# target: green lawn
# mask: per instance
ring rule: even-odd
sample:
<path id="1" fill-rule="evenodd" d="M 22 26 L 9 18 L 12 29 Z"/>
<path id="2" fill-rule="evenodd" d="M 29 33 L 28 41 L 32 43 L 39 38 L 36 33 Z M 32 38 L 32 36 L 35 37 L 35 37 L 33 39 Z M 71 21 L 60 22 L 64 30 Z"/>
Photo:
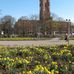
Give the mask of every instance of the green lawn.
<path id="1" fill-rule="evenodd" d="M 32 38 L 28 37 L 24 38 L 16 37 L 18 38 L 0 38 L 0 41 L 18 41 L 29 40 L 33 40 L 37 38 Z"/>
<path id="2" fill-rule="evenodd" d="M 0 38 L 0 41 L 19 41 L 32 40 L 46 40 L 51 38 L 42 38 L 30 37 L 17 37 L 15 38 Z"/>

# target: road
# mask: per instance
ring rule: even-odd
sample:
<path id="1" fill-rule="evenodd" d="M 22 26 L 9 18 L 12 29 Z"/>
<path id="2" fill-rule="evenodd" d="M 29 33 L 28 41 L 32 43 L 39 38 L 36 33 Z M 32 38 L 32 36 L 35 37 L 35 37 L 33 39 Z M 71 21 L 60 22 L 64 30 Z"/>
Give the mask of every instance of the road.
<path id="1" fill-rule="evenodd" d="M 57 45 L 68 44 L 68 42 L 67 42 L 64 40 L 59 40 L 58 38 L 54 38 L 50 40 L 36 40 L 24 41 L 0 41 L 0 45 L 5 46 L 45 46 L 48 45 L 46 46 L 53 45 Z M 74 44 L 74 40 L 70 40 L 69 43 L 69 44 Z"/>

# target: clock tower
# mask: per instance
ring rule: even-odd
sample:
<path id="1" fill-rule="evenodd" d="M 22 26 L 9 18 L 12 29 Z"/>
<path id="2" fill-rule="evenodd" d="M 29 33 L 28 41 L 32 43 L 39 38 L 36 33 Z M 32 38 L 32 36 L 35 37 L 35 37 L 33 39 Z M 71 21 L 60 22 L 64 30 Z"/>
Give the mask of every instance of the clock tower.
<path id="1" fill-rule="evenodd" d="M 40 20 L 49 20 L 50 18 L 50 0 L 40 0 Z"/>

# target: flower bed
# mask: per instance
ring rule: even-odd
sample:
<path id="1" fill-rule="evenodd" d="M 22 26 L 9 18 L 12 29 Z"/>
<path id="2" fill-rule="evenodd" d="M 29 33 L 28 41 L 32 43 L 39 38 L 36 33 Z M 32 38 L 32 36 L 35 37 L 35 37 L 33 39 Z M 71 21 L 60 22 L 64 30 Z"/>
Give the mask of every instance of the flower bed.
<path id="1" fill-rule="evenodd" d="M 32 47 L 6 47 L 0 46 L 0 74 L 72 74 L 72 73 L 74 70 L 74 45 L 68 45 L 70 46 L 65 45 L 61 45 L 59 46 L 50 46 L 46 47 L 48 46 Z"/>

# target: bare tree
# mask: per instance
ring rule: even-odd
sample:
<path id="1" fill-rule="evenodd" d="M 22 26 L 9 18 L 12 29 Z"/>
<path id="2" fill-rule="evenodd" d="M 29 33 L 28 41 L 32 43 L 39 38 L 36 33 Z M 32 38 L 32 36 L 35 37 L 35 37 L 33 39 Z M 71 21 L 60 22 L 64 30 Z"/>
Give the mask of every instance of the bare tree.
<path id="1" fill-rule="evenodd" d="M 38 20 L 39 19 L 38 15 L 31 15 L 30 18 L 30 20 Z"/>
<path id="2" fill-rule="evenodd" d="M 15 19 L 11 16 L 9 15 L 7 15 L 2 18 L 1 19 L 1 29 L 4 33 L 4 35 L 9 37 L 12 33 L 12 29 L 15 23 Z"/>
<path id="3" fill-rule="evenodd" d="M 19 20 L 28 20 L 30 19 L 26 16 L 23 16 L 18 19 Z"/>
<path id="4" fill-rule="evenodd" d="M 61 17 L 60 17 L 56 14 L 55 13 L 51 13 L 51 18 L 52 16 L 53 20 L 58 21 L 66 21 Z"/>

